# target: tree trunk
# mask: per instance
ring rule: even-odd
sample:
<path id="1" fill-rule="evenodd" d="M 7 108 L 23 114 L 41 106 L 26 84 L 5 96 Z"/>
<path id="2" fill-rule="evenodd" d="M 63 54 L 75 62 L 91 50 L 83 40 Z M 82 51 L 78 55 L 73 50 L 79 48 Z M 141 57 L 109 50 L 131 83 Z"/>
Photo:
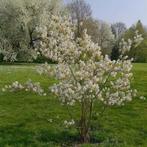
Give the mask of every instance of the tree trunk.
<path id="1" fill-rule="evenodd" d="M 82 103 L 81 109 L 81 113 L 80 128 L 80 132 L 81 142 L 84 143 L 89 143 L 90 142 L 90 138 L 89 131 L 90 130 L 89 127 L 89 123 L 87 117 L 87 111 L 86 110 L 87 108 L 84 101 Z"/>
<path id="2" fill-rule="evenodd" d="M 89 143 L 90 141 L 89 129 L 85 128 L 81 128 L 81 142 L 84 143 Z"/>

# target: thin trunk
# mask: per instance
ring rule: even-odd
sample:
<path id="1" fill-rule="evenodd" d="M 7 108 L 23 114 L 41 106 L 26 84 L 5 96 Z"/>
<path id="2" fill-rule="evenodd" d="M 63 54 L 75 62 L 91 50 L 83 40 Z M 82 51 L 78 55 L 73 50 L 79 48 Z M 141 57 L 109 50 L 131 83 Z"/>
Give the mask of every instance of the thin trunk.
<path id="1" fill-rule="evenodd" d="M 87 106 L 85 102 L 86 101 L 83 101 L 81 107 L 81 114 L 80 127 L 80 131 L 81 141 L 82 143 L 86 143 L 90 142 L 89 127 L 89 123 L 88 125 L 89 121 L 87 119 L 87 110 L 86 112 L 87 107 L 85 106 Z"/>

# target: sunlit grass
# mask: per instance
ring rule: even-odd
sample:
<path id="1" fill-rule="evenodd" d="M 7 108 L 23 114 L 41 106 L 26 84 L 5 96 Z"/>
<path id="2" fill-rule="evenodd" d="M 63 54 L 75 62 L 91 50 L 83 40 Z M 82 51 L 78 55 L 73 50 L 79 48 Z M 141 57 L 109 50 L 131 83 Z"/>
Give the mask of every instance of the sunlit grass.
<path id="1" fill-rule="evenodd" d="M 68 147 L 72 144 L 77 144 L 78 139 L 76 131 L 73 129 L 68 130 L 62 125 L 64 120 L 69 118 L 65 108 L 61 106 L 57 99 L 50 93 L 45 97 L 41 97 L 35 94 L 31 93 L 22 92 L 10 93 L 9 92 L 5 93 L 0 92 L 0 147 L 7 146 L 7 145 L 16 147 L 25 146 L 23 147 L 30 146 L 39 147 L 43 146 L 47 147 L 51 147 L 64 145 Z M 121 108 L 117 107 L 107 110 L 103 118 L 99 121 L 94 121 L 93 128 L 93 142 L 101 143 L 101 146 L 111 146 L 115 147 L 120 146 L 125 147 L 139 147 L 137 146 L 146 147 L 147 145 L 147 100 L 143 101 L 134 98 L 134 101 Z M 29 79 L 31 79 L 34 81 L 40 81 L 41 85 L 47 90 L 49 85 L 52 85 L 55 81 L 54 79 L 43 77 L 37 74 L 35 69 L 35 65 L 30 66 L 24 65 L 15 66 L 1 65 L 0 68 L 0 89 L 5 85 L 17 80 L 17 81 L 24 82 Z M 147 96 L 147 64 L 134 64 L 133 73 L 134 71 L 134 76 L 133 87 L 137 89 L 141 95 Z M 49 122 L 52 118 L 53 122 Z M 84 145 L 89 147 L 91 145 Z M 96 147 L 96 144 L 92 146 Z M 76 110 L 74 110 L 76 115 Z"/>

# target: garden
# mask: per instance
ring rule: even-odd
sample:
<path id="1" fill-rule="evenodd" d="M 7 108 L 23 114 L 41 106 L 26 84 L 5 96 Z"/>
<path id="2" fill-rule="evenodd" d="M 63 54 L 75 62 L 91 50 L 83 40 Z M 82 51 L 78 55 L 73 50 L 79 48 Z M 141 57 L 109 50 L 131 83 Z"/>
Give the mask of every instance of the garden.
<path id="1" fill-rule="evenodd" d="M 146 114 L 147 108 L 147 62 L 146 49 L 147 33 L 146 28 L 140 20 L 129 28 L 122 22 L 111 24 L 95 19 L 92 14 L 91 6 L 85 0 L 77 0 L 70 2 L 63 2 L 60 0 L 43 0 L 42 2 L 35 0 L 31 1 L 27 0 L 10 0 L 6 1 L 1 1 L 0 8 L 0 84 L 0 146 L 13 147 L 43 147 L 115 147 L 147 147 L 147 118 Z"/>

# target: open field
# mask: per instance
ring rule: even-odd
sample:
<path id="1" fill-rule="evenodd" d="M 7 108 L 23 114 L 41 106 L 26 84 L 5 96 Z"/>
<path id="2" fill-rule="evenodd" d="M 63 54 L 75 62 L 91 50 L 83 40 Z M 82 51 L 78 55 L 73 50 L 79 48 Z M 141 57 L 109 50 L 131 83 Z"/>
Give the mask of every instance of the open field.
<path id="1" fill-rule="evenodd" d="M 70 119 L 65 109 L 52 94 L 49 93 L 49 96 L 43 97 L 37 95 L 33 93 L 22 92 L 10 93 L 9 92 L 5 93 L 0 92 L 0 147 L 12 147 L 43 147 L 41 146 L 47 147 L 62 146 L 69 147 L 74 141 L 78 140 L 76 132 L 74 129 L 67 130 L 61 123 L 66 119 Z M 96 127 L 93 132 L 93 142 L 102 142 L 100 146 L 109 147 L 109 146 L 116 147 L 147 147 L 147 100 L 133 99 L 135 100 L 120 109 L 120 107 L 116 107 L 112 109 L 108 109 L 106 112 L 102 122 L 97 123 Z M 0 65 L 0 89 L 5 85 L 17 80 L 17 81 L 24 82 L 29 79 L 31 79 L 34 81 L 39 81 L 44 88 L 47 89 L 49 85 L 53 84 L 56 81 L 53 79 L 49 79 L 46 77 L 42 77 L 36 73 L 35 65 L 28 66 L 26 65 Z M 134 71 L 134 76 L 133 87 L 137 89 L 141 95 L 147 96 L 147 64 L 134 64 L 133 73 Z M 74 108 L 75 116 L 77 113 Z M 84 145 L 88 147 L 91 145 Z M 97 145 L 93 145 L 94 147 Z"/>

